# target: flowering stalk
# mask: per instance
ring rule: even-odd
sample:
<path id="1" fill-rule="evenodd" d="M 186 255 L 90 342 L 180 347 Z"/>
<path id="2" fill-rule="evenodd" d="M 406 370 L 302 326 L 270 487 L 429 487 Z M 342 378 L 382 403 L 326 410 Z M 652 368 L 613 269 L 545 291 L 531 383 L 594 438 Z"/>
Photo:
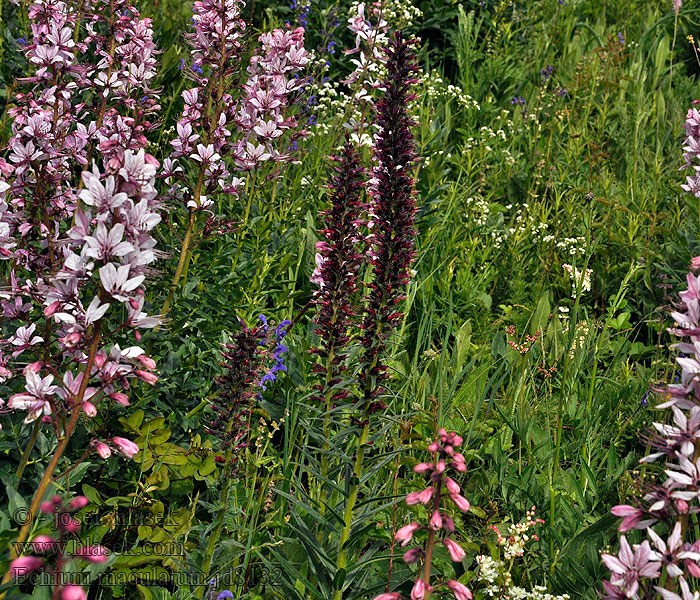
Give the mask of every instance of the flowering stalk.
<path id="1" fill-rule="evenodd" d="M 153 127 L 149 115 L 158 108 L 156 93 L 149 88 L 156 64 L 151 25 L 127 1 L 84 1 L 80 15 L 89 19 L 84 40 L 77 42 L 78 14 L 62 0 L 37 0 L 27 10 L 34 34 L 24 51 L 35 72 L 21 82 L 33 84 L 32 92 L 15 95 L 16 106 L 8 111 L 12 124 L 8 161 L 0 158 L 0 259 L 7 261 L 9 274 L 2 289 L 4 329 L 0 342 L 0 379 L 16 389 L 6 405 L 11 409 L 26 411 L 25 423 L 38 422 L 51 426 L 58 442 L 35 493 L 11 558 L 27 539 L 39 506 L 81 416 L 95 417 L 99 400 L 128 406 L 128 398 L 119 388 L 127 389 L 132 377 L 155 384 L 155 364 L 137 345 L 123 350 L 116 344 L 105 348 L 105 340 L 117 331 L 131 330 L 138 343 L 141 328 L 152 328 L 158 321 L 143 313 L 147 269 L 155 259 L 152 230 L 159 222 L 154 181 L 157 161 L 142 150 L 147 143 L 145 133 Z M 116 436 L 107 442 L 95 439 L 90 446 L 104 457 L 110 445 L 130 457 L 138 450 L 133 443 Z M 104 158 L 102 171 L 96 166 L 79 174 L 88 163 L 93 143 Z M 102 32 L 107 30 L 121 43 L 106 50 Z M 98 65 L 90 65 L 88 56 L 98 57 Z M 35 435 L 23 455 L 28 458 Z M 85 89 L 88 99 L 75 93 Z M 17 472 L 23 472 L 24 458 Z"/>
<path id="2" fill-rule="evenodd" d="M 690 592 L 686 577 L 700 578 L 700 540 L 687 539 L 694 532 L 689 527 L 689 516 L 700 512 L 697 501 L 700 496 L 700 387 L 696 378 L 700 368 L 700 286 L 698 278 L 692 272 L 687 274 L 688 289 L 680 293 L 681 303 L 671 315 L 676 325 L 667 331 L 685 340 L 671 346 L 680 352 L 676 360 L 681 370 L 679 382 L 653 388 L 664 400 L 657 408 L 671 410 L 674 424 L 656 422 L 646 441 L 653 451 L 641 460 L 642 464 L 664 459 L 664 479 L 660 484 L 646 486 L 635 505 L 617 505 L 612 510 L 613 514 L 623 519 L 618 529 L 623 533 L 633 529 L 646 529 L 648 538 L 640 544 L 630 545 L 623 534 L 620 538 L 619 555 L 603 554 L 602 560 L 612 574 L 610 580 L 603 583 L 607 599 L 635 598 L 656 591 L 666 600 L 696 600 L 699 594 Z M 700 113 L 694 108 L 688 111 L 686 122 L 686 166 L 691 166 L 700 153 Z M 696 175 L 688 177 L 683 188 L 700 198 L 700 178 Z M 664 540 L 654 529 L 657 524 L 663 524 L 672 533 Z M 699 263 L 696 257 L 692 262 L 691 268 Z"/>
<path id="3" fill-rule="evenodd" d="M 251 429 L 251 418 L 254 404 L 259 395 L 258 388 L 265 390 L 265 383 L 276 380 L 278 371 L 286 371 L 282 355 L 288 350 L 282 343 L 290 322 L 284 320 L 275 328 L 275 343 L 273 351 L 269 352 L 268 323 L 264 315 L 260 315 L 261 326 L 249 328 L 241 321 L 241 329 L 227 346 L 224 355 L 228 369 L 225 374 L 216 380 L 221 392 L 212 406 L 213 415 L 207 427 L 207 432 L 219 439 L 219 448 L 225 454 L 216 458 L 223 466 L 220 506 L 212 533 L 210 534 L 201 569 L 206 579 L 210 569 L 215 549 L 220 537 L 228 507 L 230 486 L 238 460 L 237 452 L 248 446 Z M 270 353 L 275 362 L 271 369 L 261 376 Z M 194 597 L 202 597 L 204 585 L 197 587 Z"/>
<path id="4" fill-rule="evenodd" d="M 431 504 L 429 524 L 425 526 L 413 521 L 399 529 L 395 535 L 395 540 L 405 547 L 417 532 L 425 530 L 428 534 L 425 544 L 409 549 L 404 555 L 404 561 L 409 564 L 423 563 L 411 592 L 411 600 L 428 600 L 433 593 L 450 593 L 457 600 L 471 600 L 472 594 L 467 587 L 455 580 L 431 584 L 431 574 L 433 555 L 439 540 L 446 549 L 454 562 L 462 562 L 467 555 L 460 545 L 451 537 L 455 531 L 454 522 L 449 513 L 449 508 L 456 507 L 459 511 L 466 512 L 470 509 L 470 504 L 461 494 L 460 487 L 453 478 L 449 476 L 450 471 L 466 472 L 466 464 L 463 455 L 454 449 L 462 445 L 463 439 L 454 432 L 448 433 L 441 428 L 437 439 L 427 447 L 433 455 L 433 462 L 417 464 L 414 468 L 414 472 L 429 476 L 430 485 L 421 491 L 408 494 L 405 503 L 410 506 L 420 504 L 426 505 Z M 378 595 L 374 600 L 400 600 L 404 597 L 396 591 Z"/>
<path id="5" fill-rule="evenodd" d="M 321 231 L 324 240 L 317 243 L 316 268 L 310 280 L 318 286 L 313 296 L 317 311 L 314 321 L 320 340 L 319 346 L 311 351 L 320 359 L 313 369 L 322 378 L 314 387 L 316 393 L 313 398 L 323 403 L 325 410 L 323 421 L 323 448 L 321 460 L 321 482 L 325 481 L 328 473 L 328 455 L 332 407 L 348 398 L 348 391 L 338 387 L 346 368 L 345 362 L 347 355 L 343 349 L 349 341 L 348 333 L 355 311 L 352 299 L 357 290 L 358 273 L 362 260 L 358 251 L 360 215 L 364 207 L 361 199 L 363 180 L 363 170 L 358 152 L 352 144 L 346 140 L 340 156 L 332 159 L 337 163 L 329 187 L 331 191 L 330 207 L 322 213 L 325 227 Z M 320 509 L 324 515 L 326 505 L 322 503 Z"/>
<path id="6" fill-rule="evenodd" d="M 182 64 L 182 70 L 196 85 L 183 92 L 184 110 L 177 124 L 177 137 L 172 141 L 173 153 L 164 163 L 164 176 L 169 188 L 167 196 L 172 205 L 188 209 L 187 222 L 177 267 L 161 313 L 168 314 L 181 279 L 187 270 L 193 246 L 200 241 L 203 231 L 196 228 L 198 213 L 211 210 L 213 193 L 237 196 L 241 187 L 246 181 L 231 172 L 253 173 L 253 182 L 257 175 L 257 170 L 269 162 L 284 162 L 291 158 L 290 154 L 279 150 L 286 132 L 294 130 L 297 124 L 295 119 L 284 114 L 295 91 L 303 85 L 303 80 L 294 77 L 310 59 L 304 48 L 304 28 L 288 31 L 278 29 L 260 36 L 263 51 L 253 54 L 247 69 L 248 79 L 240 89 L 240 98 L 235 98 L 228 92 L 236 87 L 246 39 L 246 23 L 240 15 L 245 4 L 244 0 L 196 0 L 193 6 L 194 31 L 186 36 L 191 49 L 190 65 Z M 254 184 L 248 190 L 248 204 L 244 220 L 247 224 Z"/>
<path id="7" fill-rule="evenodd" d="M 688 517 L 700 509 L 692 504 L 700 495 L 700 390 L 697 385 L 696 375 L 700 366 L 700 306 L 698 278 L 690 272 L 687 276 L 688 289 L 680 294 L 683 305 L 671 314 L 677 326 L 668 330 L 674 335 L 689 338 L 690 343 L 680 342 L 671 346 L 683 353 L 676 360 L 681 369 L 680 382 L 653 389 L 665 399 L 657 408 L 668 408 L 673 414 L 673 425 L 654 422 L 654 430 L 646 440 L 654 451 L 642 459 L 641 463 L 651 463 L 661 458 L 665 459 L 664 471 L 666 478 L 661 484 L 648 486 L 637 505 L 617 505 L 612 510 L 612 514 L 623 518 L 618 530 L 625 532 L 634 529 L 646 529 L 649 540 L 630 546 L 623 534 L 620 538 L 619 555 L 603 554 L 602 559 L 612 574 L 611 579 L 603 583 L 607 599 L 635 598 L 654 589 L 666 599 L 682 598 L 672 590 L 681 589 L 685 600 L 687 587 L 686 577 L 700 577 L 700 540 L 689 541 L 684 538 L 689 534 Z M 672 530 L 667 540 L 662 539 L 652 527 L 661 522 Z"/>
<path id="8" fill-rule="evenodd" d="M 29 545 L 33 552 L 43 556 L 26 555 L 12 561 L 9 570 L 10 578 L 19 579 L 26 575 L 39 571 L 52 574 L 54 582 L 52 596 L 52 600 L 87 600 L 87 595 L 80 585 L 64 582 L 64 569 L 69 560 L 80 559 L 93 563 L 104 563 L 107 559 L 108 550 L 98 544 L 83 546 L 76 549 L 71 556 L 66 553 L 68 540 L 79 535 L 81 526 L 80 521 L 71 515 L 89 504 L 89 500 L 83 496 L 76 497 L 65 506 L 60 496 L 53 496 L 51 500 L 41 503 L 41 513 L 53 515 L 58 534 L 58 538 L 43 534 L 35 537 Z M 53 566 L 51 567 L 48 559 L 53 555 Z"/>
<path id="9" fill-rule="evenodd" d="M 337 569 L 345 569 L 347 565 L 347 548 L 364 460 L 365 447 L 369 437 L 369 414 L 384 407 L 378 398 L 383 390 L 382 382 L 387 378 L 384 356 L 388 338 L 402 317 L 398 306 L 405 296 L 403 291 L 410 278 L 410 266 L 414 257 L 415 219 L 416 206 L 413 194 L 412 170 L 416 157 L 414 139 L 410 129 L 414 121 L 408 116 L 407 104 L 414 96 L 409 91 L 410 85 L 416 82 L 414 74 L 418 69 L 410 49 L 413 42 L 404 40 L 398 31 L 387 49 L 387 78 L 382 86 L 383 96 L 377 104 L 375 121 L 379 131 L 376 137 L 373 176 L 371 181 L 369 209 L 370 247 L 368 254 L 374 277 L 366 301 L 366 314 L 362 325 L 361 352 L 359 375 L 360 393 L 358 399 L 361 412 L 361 428 L 353 471 L 357 483 L 350 485 L 339 542 L 339 549 L 336 564 Z M 341 590 L 336 590 L 333 600 L 341 600 Z"/>

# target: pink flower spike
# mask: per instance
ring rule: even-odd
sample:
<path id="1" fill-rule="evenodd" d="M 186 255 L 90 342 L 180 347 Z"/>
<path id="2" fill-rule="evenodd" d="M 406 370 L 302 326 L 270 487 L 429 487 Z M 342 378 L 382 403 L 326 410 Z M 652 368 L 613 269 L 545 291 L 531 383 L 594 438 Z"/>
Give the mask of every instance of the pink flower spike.
<path id="1" fill-rule="evenodd" d="M 466 556 L 465 552 L 459 544 L 453 540 L 449 538 L 444 538 L 443 543 L 447 549 L 450 554 L 451 559 L 455 562 L 462 562 Z"/>
<path id="2" fill-rule="evenodd" d="M 400 543 L 402 547 L 405 547 L 412 538 L 413 534 L 419 529 L 420 529 L 420 525 L 416 522 L 412 522 L 398 530 L 395 535 L 395 540 Z"/>
<path id="3" fill-rule="evenodd" d="M 67 585 L 62 588 L 60 595 L 61 600 L 87 600 L 87 596 L 83 588 L 77 585 Z"/>
<path id="4" fill-rule="evenodd" d="M 113 437 L 111 441 L 116 446 L 118 451 L 128 458 L 133 458 L 135 454 L 139 452 L 139 447 L 134 443 L 124 438 L 120 437 Z"/>
<path id="5" fill-rule="evenodd" d="M 44 561 L 38 557 L 30 556 L 23 556 L 14 560 L 10 565 L 10 572 L 13 578 L 21 577 L 39 569 L 44 566 Z"/>
<path id="6" fill-rule="evenodd" d="M 450 493 L 450 497 L 451 499 L 459 510 L 463 512 L 469 511 L 470 507 L 470 503 L 462 496 L 459 494 Z"/>
<path id="7" fill-rule="evenodd" d="M 472 600 L 473 596 L 469 589 L 465 586 L 457 581 L 453 580 L 449 580 L 446 585 L 454 594 L 456 600 Z"/>

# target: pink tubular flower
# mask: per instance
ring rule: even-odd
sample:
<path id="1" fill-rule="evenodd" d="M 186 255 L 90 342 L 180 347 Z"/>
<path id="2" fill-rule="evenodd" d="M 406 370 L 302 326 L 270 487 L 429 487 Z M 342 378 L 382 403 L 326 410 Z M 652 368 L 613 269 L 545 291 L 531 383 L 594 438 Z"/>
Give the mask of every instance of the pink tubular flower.
<path id="1" fill-rule="evenodd" d="M 411 522 L 410 524 L 404 526 L 397 531 L 395 535 L 395 540 L 400 543 L 402 547 L 406 546 L 412 538 L 414 533 L 421 528 L 419 524 L 415 522 Z"/>
<path id="2" fill-rule="evenodd" d="M 604 563 L 616 577 L 612 583 L 624 590 L 629 598 L 634 597 L 639 587 L 639 578 L 655 578 L 660 576 L 660 569 L 661 563 L 655 559 L 656 555 L 651 549 L 648 541 L 643 542 L 632 549 L 623 534 L 620 538 L 620 551 L 618 556 L 603 554 L 602 559 Z"/>
<path id="3" fill-rule="evenodd" d="M 104 442 L 96 441 L 94 444 L 95 449 L 101 458 L 106 459 L 111 456 L 111 449 Z"/>
<path id="4" fill-rule="evenodd" d="M 432 497 L 434 492 L 434 488 L 430 487 L 423 490 L 419 492 L 413 492 L 408 494 L 406 498 L 406 504 L 410 505 L 423 504 L 427 504 Z"/>
<path id="5" fill-rule="evenodd" d="M 454 562 L 462 562 L 466 556 L 465 552 L 459 544 L 453 540 L 449 538 L 444 538 L 443 543 L 448 550 L 451 558 Z"/>
<path id="6" fill-rule="evenodd" d="M 87 596 L 83 588 L 77 585 L 67 585 L 62 588 L 60 594 L 61 600 L 87 600 Z"/>
<path id="7" fill-rule="evenodd" d="M 441 529 L 443 525 L 443 520 L 439 510 L 434 510 L 431 517 L 430 522 L 430 527 L 432 530 L 437 531 Z"/>
<path id="8" fill-rule="evenodd" d="M 466 512 L 470 510 L 470 503 L 462 495 L 452 493 L 448 495 L 458 509 L 463 512 Z"/>
<path id="9" fill-rule="evenodd" d="M 134 443 L 124 438 L 120 437 L 114 437 L 110 440 L 116 447 L 118 451 L 128 458 L 133 458 L 135 454 L 139 452 L 139 447 Z"/>
<path id="10" fill-rule="evenodd" d="M 404 562 L 408 564 L 413 564 L 417 563 L 422 556 L 423 552 L 422 548 L 418 547 L 411 549 L 404 553 L 403 558 Z"/>
<path id="11" fill-rule="evenodd" d="M 402 598 L 401 594 L 394 592 L 390 592 L 392 593 L 383 593 L 373 599 L 375 600 L 401 600 Z"/>
<path id="12" fill-rule="evenodd" d="M 44 561 L 38 557 L 30 556 L 22 556 L 12 561 L 10 565 L 10 572 L 13 578 L 17 578 L 21 577 L 39 569 L 44 566 Z"/>
<path id="13" fill-rule="evenodd" d="M 423 600 L 427 591 L 427 587 L 425 583 L 422 579 L 418 579 L 415 583 L 412 589 L 411 594 L 411 600 Z"/>
<path id="14" fill-rule="evenodd" d="M 150 385 L 154 385 L 158 382 L 158 377 L 152 373 L 138 369 L 133 372 L 140 379 Z"/>
<path id="15" fill-rule="evenodd" d="M 449 580 L 446 585 L 454 594 L 456 600 L 472 600 L 473 596 L 469 589 L 465 586 L 457 581 L 453 580 Z"/>
<path id="16" fill-rule="evenodd" d="M 643 511 L 642 510 L 629 505 L 618 505 L 611 508 L 611 513 L 616 516 L 624 518 L 618 528 L 618 530 L 622 532 L 626 532 L 632 529 L 635 529 L 643 515 Z"/>

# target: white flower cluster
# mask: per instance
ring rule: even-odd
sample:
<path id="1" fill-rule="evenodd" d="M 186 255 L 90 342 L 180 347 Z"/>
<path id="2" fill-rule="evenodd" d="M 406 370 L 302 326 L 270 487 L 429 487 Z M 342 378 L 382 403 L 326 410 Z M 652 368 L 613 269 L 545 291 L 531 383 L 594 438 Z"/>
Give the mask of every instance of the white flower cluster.
<path id="1" fill-rule="evenodd" d="M 380 3 L 382 18 L 391 24 L 396 30 L 406 30 L 413 26 L 416 20 L 420 19 L 424 15 L 418 7 L 406 2 L 402 0 L 385 0 Z"/>
<path id="2" fill-rule="evenodd" d="M 450 84 L 443 79 L 437 72 L 433 70 L 426 76 L 422 78 L 420 91 L 417 95 L 423 98 L 431 100 L 455 101 L 460 106 L 465 109 L 472 108 L 476 110 L 480 110 L 480 106 L 478 102 L 469 95 L 465 93 L 460 86 Z"/>
<path id="3" fill-rule="evenodd" d="M 568 264 L 563 264 L 562 267 L 570 276 L 572 288 L 572 298 L 576 298 L 579 292 L 583 294 L 591 290 L 591 276 L 593 272 L 590 268 L 583 272 Z"/>
<path id="4" fill-rule="evenodd" d="M 577 257 L 584 256 L 587 252 L 585 245 L 585 238 L 581 236 L 566 238 L 556 241 L 556 247 L 572 256 Z M 554 235 L 547 235 L 541 240 L 544 242 L 550 242 L 556 239 Z"/>
<path id="5" fill-rule="evenodd" d="M 482 226 L 486 224 L 490 212 L 490 208 L 488 202 L 480 196 L 476 198 L 471 197 L 467 198 L 466 203 L 468 211 L 465 217 L 467 220 L 472 221 L 478 226 Z"/>
<path id="6" fill-rule="evenodd" d="M 569 594 L 557 595 L 549 593 L 545 587 L 537 585 L 529 591 L 521 587 L 513 585 L 512 579 L 505 563 L 486 555 L 480 555 L 476 558 L 479 568 L 476 579 L 485 585 L 483 592 L 487 597 L 498 598 L 506 598 L 510 600 L 569 600 Z"/>

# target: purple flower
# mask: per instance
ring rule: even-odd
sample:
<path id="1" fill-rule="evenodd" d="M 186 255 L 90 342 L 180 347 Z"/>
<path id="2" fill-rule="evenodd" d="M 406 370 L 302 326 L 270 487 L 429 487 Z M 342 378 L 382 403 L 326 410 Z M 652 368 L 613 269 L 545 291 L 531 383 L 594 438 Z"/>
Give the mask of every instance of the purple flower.
<path id="1" fill-rule="evenodd" d="M 634 598 L 637 592 L 640 578 L 655 578 L 660 576 L 660 568 L 661 564 L 656 558 L 656 554 L 651 550 L 648 540 L 631 548 L 623 534 L 620 538 L 620 550 L 618 556 L 603 553 L 602 558 L 604 563 L 617 578 L 611 583 L 625 592 L 627 598 Z"/>

